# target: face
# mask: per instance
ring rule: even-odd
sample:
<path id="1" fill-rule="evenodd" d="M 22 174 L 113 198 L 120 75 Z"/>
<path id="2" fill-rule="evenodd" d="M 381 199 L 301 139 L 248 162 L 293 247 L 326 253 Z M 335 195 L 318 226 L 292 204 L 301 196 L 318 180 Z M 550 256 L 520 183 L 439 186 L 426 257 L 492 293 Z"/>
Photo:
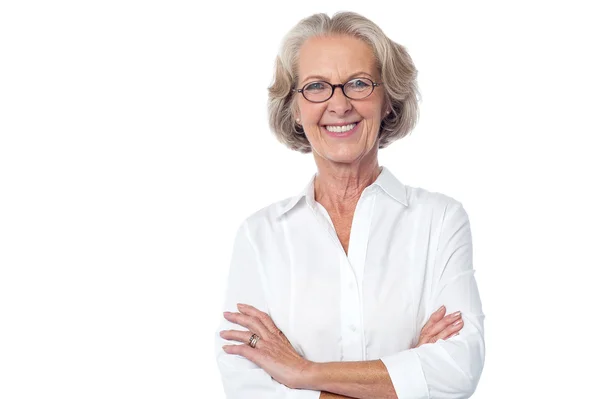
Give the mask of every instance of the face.
<path id="1" fill-rule="evenodd" d="M 378 85 L 369 96 L 363 99 L 357 100 L 346 98 L 340 88 L 336 88 L 332 97 L 327 101 L 320 103 L 312 103 L 305 99 L 301 93 L 296 93 L 296 114 L 311 145 L 316 160 L 347 164 L 359 164 L 367 158 L 376 157 L 378 146 L 378 134 L 382 118 L 387 110 L 384 89 Z M 377 83 L 381 82 L 381 78 L 377 70 L 375 57 L 371 49 L 365 42 L 350 36 L 337 36 L 333 37 L 315 37 L 306 41 L 300 50 L 298 62 L 298 83 L 297 88 L 301 88 L 309 82 L 324 81 L 334 84 L 343 84 L 356 77 L 367 78 Z M 345 130 L 353 124 L 357 124 L 349 132 L 333 132 L 329 130 Z"/>

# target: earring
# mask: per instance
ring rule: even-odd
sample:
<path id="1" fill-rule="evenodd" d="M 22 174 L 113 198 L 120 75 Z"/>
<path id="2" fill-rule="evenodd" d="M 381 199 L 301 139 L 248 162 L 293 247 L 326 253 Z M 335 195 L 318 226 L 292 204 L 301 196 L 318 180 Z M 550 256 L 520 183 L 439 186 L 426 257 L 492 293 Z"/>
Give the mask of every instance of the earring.
<path id="1" fill-rule="evenodd" d="M 295 133 L 301 135 L 303 135 L 304 134 L 302 126 L 300 123 L 300 118 L 296 118 L 296 124 L 299 125 L 300 130 L 296 130 L 298 129 L 295 127 L 294 128 Z"/>

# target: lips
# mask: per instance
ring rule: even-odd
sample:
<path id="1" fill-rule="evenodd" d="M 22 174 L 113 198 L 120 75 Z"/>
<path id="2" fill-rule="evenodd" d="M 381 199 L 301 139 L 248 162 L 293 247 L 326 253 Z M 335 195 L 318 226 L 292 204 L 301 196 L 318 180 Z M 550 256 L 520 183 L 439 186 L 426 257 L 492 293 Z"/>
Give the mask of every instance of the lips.
<path id="1" fill-rule="evenodd" d="M 349 123 L 351 124 L 341 125 L 340 126 L 334 125 L 326 125 L 325 127 L 328 131 L 336 133 L 342 133 L 353 129 L 356 125 L 356 123 Z"/>
<path id="2" fill-rule="evenodd" d="M 356 122 L 336 124 L 322 125 L 323 131 L 328 135 L 332 137 L 339 138 L 351 136 L 353 134 L 357 131 L 360 125 L 361 121 Z"/>
<path id="3" fill-rule="evenodd" d="M 320 125 L 324 127 L 331 126 L 344 126 L 352 124 L 356 124 L 360 122 L 360 120 L 356 120 L 358 121 L 351 121 L 338 123 L 324 124 Z"/>

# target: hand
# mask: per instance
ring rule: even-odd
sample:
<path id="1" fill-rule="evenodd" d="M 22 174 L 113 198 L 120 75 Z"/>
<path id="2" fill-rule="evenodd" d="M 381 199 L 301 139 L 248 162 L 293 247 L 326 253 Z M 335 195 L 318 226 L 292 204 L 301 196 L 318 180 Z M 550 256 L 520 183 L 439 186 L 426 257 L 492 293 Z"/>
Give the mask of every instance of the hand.
<path id="1" fill-rule="evenodd" d="M 238 304 L 239 313 L 224 312 L 224 317 L 231 322 L 247 328 L 250 331 L 225 330 L 220 332 L 220 336 L 225 339 L 238 341 L 244 343 L 240 345 L 223 345 L 225 353 L 241 355 L 254 363 L 261 368 L 277 381 L 291 388 L 303 388 L 302 378 L 306 376 L 312 363 L 299 355 L 295 350 L 285 335 L 275 325 L 269 315 L 249 305 Z M 257 334 L 260 338 L 256 344 L 255 348 L 249 347 L 249 341 L 253 333 Z"/>
<path id="2" fill-rule="evenodd" d="M 415 348 L 427 343 L 434 343 L 439 339 L 448 339 L 458 334 L 464 325 L 460 311 L 443 317 L 447 309 L 443 305 L 439 310 L 433 313 L 430 317 L 428 321 L 424 326 L 421 331 L 418 343 Z"/>

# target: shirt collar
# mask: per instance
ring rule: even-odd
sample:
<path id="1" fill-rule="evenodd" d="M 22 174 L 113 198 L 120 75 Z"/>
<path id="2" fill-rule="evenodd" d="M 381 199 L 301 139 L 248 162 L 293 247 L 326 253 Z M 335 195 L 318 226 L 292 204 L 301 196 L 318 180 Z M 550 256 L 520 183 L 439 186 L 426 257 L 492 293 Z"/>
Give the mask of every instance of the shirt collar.
<path id="1" fill-rule="evenodd" d="M 372 185 L 367 187 L 366 189 L 376 186 L 380 187 L 385 193 L 403 205 L 408 206 L 406 191 L 406 186 L 393 175 L 390 170 L 383 166 L 381 172 Z M 317 173 L 313 174 L 305 188 L 297 195 L 289 199 L 283 206 L 278 213 L 279 217 L 286 213 L 296 206 L 304 196 L 306 197 L 306 201 L 309 206 L 314 209 L 315 208 L 314 191 L 314 180 Z"/>
<path id="2" fill-rule="evenodd" d="M 303 197 L 307 197 L 307 202 L 311 208 L 314 208 L 314 180 L 317 174 L 313 174 L 308 183 L 302 191 L 296 196 L 291 198 L 284 204 L 282 209 L 278 213 L 278 217 L 280 217 L 284 214 L 291 210 Z"/>
<path id="3" fill-rule="evenodd" d="M 391 197 L 397 201 L 405 206 L 408 206 L 407 194 L 407 190 L 405 185 L 393 175 L 391 171 L 384 166 L 383 165 L 382 171 L 376 180 L 373 184 L 378 186 L 386 193 Z"/>

